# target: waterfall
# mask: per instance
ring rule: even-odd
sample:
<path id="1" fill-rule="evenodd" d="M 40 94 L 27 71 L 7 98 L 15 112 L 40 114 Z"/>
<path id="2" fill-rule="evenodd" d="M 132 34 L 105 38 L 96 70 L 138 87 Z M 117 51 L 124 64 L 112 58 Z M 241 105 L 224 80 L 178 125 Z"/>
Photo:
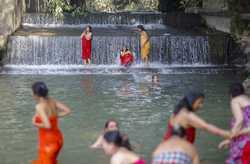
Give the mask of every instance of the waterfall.
<path id="1" fill-rule="evenodd" d="M 20 65 L 77 65 L 81 64 L 81 41 L 79 36 L 42 36 L 33 35 L 29 36 L 11 36 L 8 45 L 7 57 L 5 59 L 5 64 Z M 227 64 L 226 54 L 224 55 L 224 59 L 221 63 L 217 63 L 209 53 L 213 47 L 209 46 L 209 36 L 178 36 L 164 35 L 162 36 L 151 36 L 150 40 L 151 42 L 151 48 L 150 59 L 152 63 L 157 63 L 177 65 L 192 65 Z M 99 65 L 107 65 L 116 64 L 116 59 L 122 47 L 125 46 L 129 47 L 136 57 L 138 64 L 140 61 L 138 36 L 94 36 L 92 42 L 92 63 Z"/>
<path id="2" fill-rule="evenodd" d="M 15 34 L 9 37 L 7 48 L 7 52 L 3 60 L 4 68 L 1 72 L 14 68 L 20 73 L 25 72 L 29 66 L 28 72 L 33 72 L 34 68 L 53 72 L 62 71 L 69 67 L 77 72 L 84 72 L 95 69 L 101 72 L 110 72 L 110 68 L 117 68 L 119 65 L 117 61 L 119 53 L 122 47 L 126 46 L 132 51 L 136 59 L 132 68 L 141 71 L 151 69 L 157 69 L 154 71 L 159 71 L 158 69 L 166 68 L 189 67 L 197 68 L 204 67 L 215 67 L 228 65 L 230 39 L 225 35 L 212 35 L 184 33 L 169 27 L 164 24 L 165 19 L 165 15 L 157 12 L 131 13 L 93 13 L 81 18 L 74 18 L 67 16 L 63 19 L 58 19 L 47 14 L 35 13 L 26 13 L 22 19 L 22 28 L 18 30 Z M 80 36 L 82 29 L 86 24 L 90 24 L 93 28 L 92 51 L 91 58 L 93 66 L 82 66 L 81 51 L 81 40 Z M 141 64 L 140 56 L 139 33 L 134 31 L 137 24 L 143 24 L 146 28 L 150 36 L 151 50 L 149 59 L 151 64 L 148 67 Z M 45 71 L 37 71 L 39 73 Z"/>

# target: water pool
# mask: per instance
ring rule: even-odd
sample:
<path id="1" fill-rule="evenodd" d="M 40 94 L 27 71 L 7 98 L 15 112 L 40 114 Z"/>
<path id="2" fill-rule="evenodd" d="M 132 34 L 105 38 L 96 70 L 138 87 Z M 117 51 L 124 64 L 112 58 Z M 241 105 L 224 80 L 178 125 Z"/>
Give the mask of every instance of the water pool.
<path id="1" fill-rule="evenodd" d="M 0 103 L 0 164 L 26 164 L 32 159 L 36 158 L 37 144 L 37 130 L 31 123 L 35 103 L 32 99 L 30 87 L 33 82 L 39 80 L 45 81 L 48 85 L 50 89 L 50 95 L 67 104 L 74 110 L 71 116 L 61 119 L 60 125 L 63 132 L 65 141 L 63 149 L 60 154 L 59 159 L 61 164 L 77 163 L 92 164 L 103 164 L 108 163 L 108 159 L 102 151 L 90 150 L 89 146 L 96 138 L 103 127 L 105 121 L 109 118 L 114 118 L 119 121 L 121 130 L 129 135 L 132 144 L 135 145 L 135 150 L 149 160 L 150 155 L 153 150 L 161 140 L 166 128 L 166 123 L 178 99 L 189 90 L 194 88 L 203 90 L 206 95 L 206 100 L 203 108 L 198 114 L 208 121 L 224 128 L 228 128 L 228 122 L 231 116 L 229 108 L 228 86 L 231 82 L 239 80 L 236 75 L 230 74 L 203 75 L 187 74 L 182 74 L 178 75 L 160 75 L 160 85 L 142 82 L 133 76 L 129 75 L 70 75 L 72 76 L 49 75 L 38 76 L 32 75 L 0 75 L 0 94 L 1 98 Z M 222 164 L 228 152 L 217 149 L 217 145 L 220 140 L 220 138 L 208 134 L 199 130 L 196 143 L 203 163 L 212 164 Z"/>

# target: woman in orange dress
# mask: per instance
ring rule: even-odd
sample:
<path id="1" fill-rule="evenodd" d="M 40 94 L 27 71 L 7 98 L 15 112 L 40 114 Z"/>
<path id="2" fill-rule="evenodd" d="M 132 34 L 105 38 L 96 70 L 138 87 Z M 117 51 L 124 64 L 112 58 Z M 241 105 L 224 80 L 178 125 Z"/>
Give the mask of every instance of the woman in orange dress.
<path id="1" fill-rule="evenodd" d="M 36 102 L 37 102 L 35 115 L 33 117 L 32 121 L 33 125 L 37 127 L 39 130 L 39 134 L 38 155 L 38 159 L 32 161 L 32 164 L 57 164 L 57 157 L 63 145 L 63 136 L 59 128 L 58 123 L 58 118 L 61 117 L 68 115 L 71 111 L 67 106 L 56 100 L 49 97 L 48 94 L 48 89 L 45 83 L 43 82 L 37 82 L 32 85 L 33 97 Z"/>
<path id="2" fill-rule="evenodd" d="M 91 44 L 92 40 L 92 28 L 91 26 L 87 26 L 83 32 L 81 36 L 82 50 L 82 54 L 83 64 L 90 64 L 91 62 L 91 56 L 92 42 Z"/>

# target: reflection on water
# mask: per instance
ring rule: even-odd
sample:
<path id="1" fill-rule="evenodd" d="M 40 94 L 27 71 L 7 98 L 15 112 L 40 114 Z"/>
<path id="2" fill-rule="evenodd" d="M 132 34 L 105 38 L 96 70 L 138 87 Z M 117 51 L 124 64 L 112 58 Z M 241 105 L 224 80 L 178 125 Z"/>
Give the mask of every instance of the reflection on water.
<path id="1" fill-rule="evenodd" d="M 189 90 L 194 88 L 203 90 L 206 95 L 205 106 L 199 113 L 204 119 L 226 129 L 230 116 L 227 93 L 227 86 L 233 81 L 238 79 L 232 79 L 232 75 L 221 74 L 215 75 L 184 75 L 160 75 L 160 83 L 158 84 L 147 82 L 143 80 L 136 80 L 134 76 L 126 75 L 118 75 L 114 76 L 106 75 L 48 76 L 0 76 L 0 94 L 1 98 L 0 105 L 0 158 L 1 164 L 25 164 L 36 157 L 37 145 L 37 129 L 32 126 L 31 120 L 34 110 L 34 103 L 32 99 L 30 87 L 33 82 L 38 80 L 42 80 L 46 82 L 50 89 L 50 95 L 68 104 L 73 110 L 71 117 L 63 118 L 60 125 L 64 135 L 65 143 L 59 158 L 61 164 L 75 163 L 76 159 L 80 163 L 84 163 L 103 164 L 108 163 L 108 159 L 102 151 L 94 151 L 89 149 L 89 145 L 94 142 L 103 127 L 104 122 L 109 118 L 116 118 L 120 123 L 121 130 L 130 136 L 131 143 L 135 145 L 136 151 L 143 155 L 147 160 L 155 147 L 162 139 L 166 126 L 167 120 L 172 111 L 174 106 L 179 98 Z M 227 152 L 217 150 L 217 145 L 220 140 L 219 138 L 208 134 L 200 130 L 198 134 L 198 139 L 196 143 L 204 163 L 223 163 Z M 137 76 L 142 79 L 146 76 L 142 74 Z"/>

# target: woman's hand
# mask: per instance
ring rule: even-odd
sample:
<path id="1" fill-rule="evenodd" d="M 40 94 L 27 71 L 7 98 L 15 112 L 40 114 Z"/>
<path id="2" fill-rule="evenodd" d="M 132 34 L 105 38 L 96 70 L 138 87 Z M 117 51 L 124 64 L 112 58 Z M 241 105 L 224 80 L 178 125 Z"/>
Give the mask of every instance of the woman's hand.
<path id="1" fill-rule="evenodd" d="M 228 148 L 231 141 L 231 140 L 226 139 L 228 140 L 223 140 L 218 146 L 219 149 L 223 149 Z"/>

